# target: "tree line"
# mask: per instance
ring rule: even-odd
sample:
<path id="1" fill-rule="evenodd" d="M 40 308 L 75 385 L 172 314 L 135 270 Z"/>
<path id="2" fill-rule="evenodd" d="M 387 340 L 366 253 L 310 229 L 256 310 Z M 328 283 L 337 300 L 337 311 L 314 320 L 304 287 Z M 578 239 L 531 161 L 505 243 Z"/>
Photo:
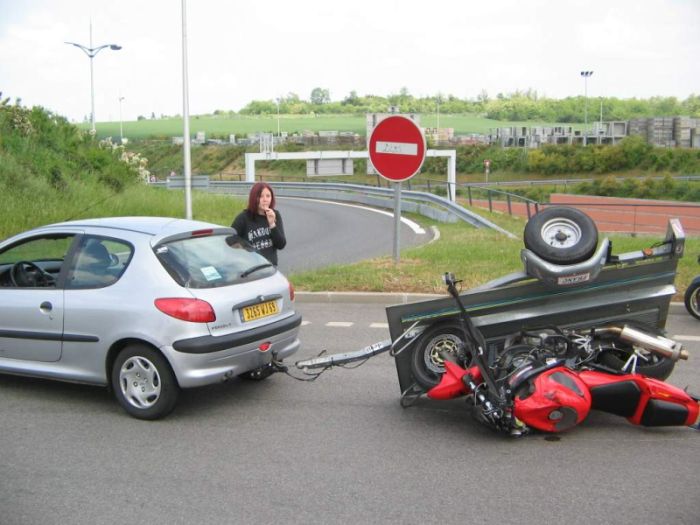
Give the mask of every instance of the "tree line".
<path id="1" fill-rule="evenodd" d="M 491 119 L 506 121 L 534 121 L 568 123 L 583 123 L 587 106 L 589 120 L 597 120 L 601 112 L 605 121 L 651 117 L 676 116 L 700 117 L 700 95 L 692 94 L 683 100 L 673 97 L 658 96 L 645 99 L 623 99 L 612 97 L 568 97 L 561 99 L 542 97 L 535 90 L 517 91 L 507 94 L 499 93 L 493 98 L 484 90 L 475 99 L 462 99 L 452 95 L 412 96 L 405 87 L 399 93 L 386 96 L 370 95 L 359 96 L 355 90 L 339 101 L 332 101 L 329 90 L 317 87 L 313 89 L 308 100 L 302 99 L 297 93 L 291 93 L 274 100 L 253 100 L 238 112 L 243 115 L 304 114 L 358 114 L 386 112 L 389 106 L 398 106 L 402 113 L 434 113 L 438 111 L 443 114 L 478 114 Z M 214 114 L 233 114 L 236 112 L 217 110 Z"/>

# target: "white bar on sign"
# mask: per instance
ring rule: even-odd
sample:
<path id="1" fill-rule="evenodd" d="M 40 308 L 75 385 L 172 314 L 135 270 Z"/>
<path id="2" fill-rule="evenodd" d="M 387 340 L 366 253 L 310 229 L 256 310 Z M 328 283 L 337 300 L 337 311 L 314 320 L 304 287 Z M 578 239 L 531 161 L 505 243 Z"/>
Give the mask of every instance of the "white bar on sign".
<path id="1" fill-rule="evenodd" d="M 412 155 L 414 156 L 418 154 L 418 145 L 414 143 L 386 142 L 378 141 L 377 140 L 375 152 L 378 153 L 402 155 Z"/>

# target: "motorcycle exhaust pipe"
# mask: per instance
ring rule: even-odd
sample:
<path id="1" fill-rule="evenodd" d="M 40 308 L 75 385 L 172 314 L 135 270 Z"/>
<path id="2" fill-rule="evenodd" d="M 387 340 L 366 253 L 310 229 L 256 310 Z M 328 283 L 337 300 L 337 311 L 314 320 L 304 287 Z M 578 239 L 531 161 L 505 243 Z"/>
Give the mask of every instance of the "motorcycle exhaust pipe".
<path id="1" fill-rule="evenodd" d="M 596 331 L 612 333 L 618 335 L 621 340 L 640 346 L 663 357 L 668 358 L 675 362 L 680 359 L 687 360 L 689 356 L 688 351 L 682 348 L 682 344 L 661 336 L 651 335 L 626 325 L 621 328 L 618 326 L 607 327 Z"/>

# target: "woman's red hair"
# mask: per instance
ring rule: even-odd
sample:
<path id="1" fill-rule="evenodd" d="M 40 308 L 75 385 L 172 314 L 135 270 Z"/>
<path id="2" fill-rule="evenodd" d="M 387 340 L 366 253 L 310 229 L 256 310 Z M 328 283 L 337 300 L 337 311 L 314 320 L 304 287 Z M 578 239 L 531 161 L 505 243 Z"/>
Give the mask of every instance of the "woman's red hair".
<path id="1" fill-rule="evenodd" d="M 271 193 L 271 197 L 270 208 L 273 209 L 275 208 L 275 199 L 274 192 L 269 184 L 262 182 L 256 182 L 252 187 L 249 194 L 248 205 L 246 209 L 249 214 L 254 215 L 258 214 L 258 204 L 261 194 L 264 189 L 268 189 Z"/>

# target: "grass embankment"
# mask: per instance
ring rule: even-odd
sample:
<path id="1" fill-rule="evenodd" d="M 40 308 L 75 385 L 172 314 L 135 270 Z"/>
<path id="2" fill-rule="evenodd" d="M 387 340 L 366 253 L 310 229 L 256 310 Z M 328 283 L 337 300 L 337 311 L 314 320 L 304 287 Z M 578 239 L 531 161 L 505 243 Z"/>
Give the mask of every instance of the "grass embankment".
<path id="1" fill-rule="evenodd" d="M 0 193 L 2 200 L 0 211 L 0 239 L 36 226 L 73 219 L 93 217 L 140 215 L 184 217 L 184 201 L 182 193 L 147 187 L 139 171 L 141 164 L 138 157 L 124 155 L 123 151 L 95 141 L 62 118 L 40 108 L 26 109 L 0 100 Z M 193 212 L 198 219 L 227 224 L 243 204 L 234 202 L 231 197 L 195 193 L 193 197 Z"/>

